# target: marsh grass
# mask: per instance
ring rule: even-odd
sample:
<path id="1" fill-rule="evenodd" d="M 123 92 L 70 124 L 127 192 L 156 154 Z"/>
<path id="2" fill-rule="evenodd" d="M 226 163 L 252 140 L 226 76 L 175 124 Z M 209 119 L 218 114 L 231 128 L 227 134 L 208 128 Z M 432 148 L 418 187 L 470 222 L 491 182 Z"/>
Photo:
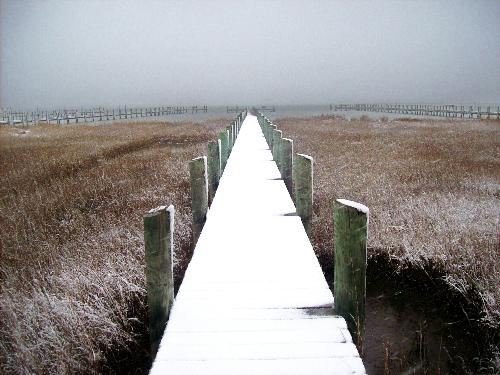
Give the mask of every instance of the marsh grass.
<path id="1" fill-rule="evenodd" d="M 448 286 L 468 299 L 471 295 L 478 296 L 475 302 L 480 313 L 481 324 L 498 330 L 500 319 L 499 299 L 500 259 L 500 127 L 499 121 L 473 120 L 415 120 L 398 119 L 390 121 L 386 118 L 377 121 L 366 118 L 351 121 L 336 117 L 317 117 L 305 119 L 283 119 L 275 121 L 285 135 L 294 140 L 294 151 L 313 155 L 315 163 L 313 240 L 315 250 L 326 272 L 332 272 L 333 265 L 332 248 L 332 226 L 331 203 L 334 198 L 346 198 L 361 202 L 370 208 L 369 239 L 369 259 L 382 254 L 397 262 L 400 271 L 406 268 L 426 270 L 430 266 L 443 270 L 442 278 Z"/>
<path id="2" fill-rule="evenodd" d="M 13 127 L 0 127 L 0 228 L 1 261 L 0 330 L 0 372 L 12 374 L 39 373 L 89 373 L 118 372 L 124 354 L 144 358 L 148 355 L 140 344 L 145 335 L 145 287 L 143 257 L 142 215 L 148 210 L 161 204 L 174 204 L 176 208 L 175 245 L 175 274 L 178 284 L 191 256 L 190 202 L 187 163 L 190 159 L 205 153 L 206 142 L 216 136 L 217 130 L 226 125 L 223 119 L 200 124 L 136 123 L 93 125 L 38 126 L 25 130 Z M 127 362 L 127 371 L 135 372 Z"/>

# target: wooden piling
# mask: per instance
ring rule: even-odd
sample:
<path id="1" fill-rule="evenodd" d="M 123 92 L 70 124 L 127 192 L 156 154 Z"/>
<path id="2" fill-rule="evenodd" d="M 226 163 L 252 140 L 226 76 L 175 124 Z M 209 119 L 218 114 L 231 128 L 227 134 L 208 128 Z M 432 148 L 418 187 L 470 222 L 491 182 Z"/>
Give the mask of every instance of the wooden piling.
<path id="1" fill-rule="evenodd" d="M 234 137 L 233 130 L 231 125 L 230 125 L 226 127 L 226 128 L 228 132 L 228 158 L 231 153 L 233 145 Z"/>
<path id="2" fill-rule="evenodd" d="M 272 143 L 272 139 L 271 137 L 272 135 L 272 131 L 275 129 L 277 129 L 277 127 L 271 123 L 266 119 L 265 121 L 266 127 L 266 137 L 268 144 L 271 150 Z"/>
<path id="3" fill-rule="evenodd" d="M 195 247 L 206 220 L 206 216 L 208 209 L 208 192 L 207 169 L 207 158 L 203 156 L 194 159 L 189 163 L 191 192 L 191 202 L 193 221 L 192 227 L 193 239 L 193 248 Z"/>
<path id="4" fill-rule="evenodd" d="M 220 176 L 221 174 L 221 177 L 226 165 L 229 155 L 228 143 L 229 141 L 229 134 L 227 130 L 220 132 L 219 137 L 220 143 L 221 163 L 221 169 Z"/>
<path id="5" fill-rule="evenodd" d="M 369 211 L 367 207 L 358 203 L 342 199 L 337 199 L 333 203 L 334 245 L 335 260 L 334 279 L 334 308 L 337 313 L 345 318 L 346 322 L 356 344 L 361 348 L 363 344 L 365 328 L 366 273 L 367 259 L 367 252 L 366 248 Z"/>
<path id="6" fill-rule="evenodd" d="M 281 149 L 282 131 L 280 130 L 273 130 L 273 135 L 272 133 L 273 141 L 272 154 L 273 158 L 275 161 L 281 174 L 282 174 L 281 169 Z"/>
<path id="7" fill-rule="evenodd" d="M 293 184 L 292 180 L 293 172 L 292 174 L 293 160 L 293 140 L 286 138 L 282 138 L 281 147 L 281 153 L 282 173 L 282 177 L 291 197 L 293 193 Z"/>
<path id="8" fill-rule="evenodd" d="M 209 205 L 211 205 L 217 189 L 220 177 L 221 161 L 220 146 L 220 140 L 215 141 L 210 141 L 208 144 L 208 178 L 209 200 Z"/>
<path id="9" fill-rule="evenodd" d="M 293 181 L 295 202 L 298 216 L 300 216 L 306 232 L 310 239 L 311 236 L 313 207 L 313 158 L 307 155 L 301 154 L 296 154 L 296 156 L 293 160 Z"/>
<path id="10" fill-rule="evenodd" d="M 174 299 L 173 266 L 173 244 L 174 218 L 175 212 L 174 208 L 171 204 L 169 207 L 163 206 L 150 210 L 143 218 L 144 228 L 145 266 L 149 326 L 149 330 L 151 357 L 154 358 L 158 349 L 168 318 Z"/>
<path id="11" fill-rule="evenodd" d="M 268 143 L 268 144 L 271 151 L 272 153 L 273 149 L 273 131 L 276 130 L 277 130 L 277 126 L 271 123 L 269 123 Z"/>

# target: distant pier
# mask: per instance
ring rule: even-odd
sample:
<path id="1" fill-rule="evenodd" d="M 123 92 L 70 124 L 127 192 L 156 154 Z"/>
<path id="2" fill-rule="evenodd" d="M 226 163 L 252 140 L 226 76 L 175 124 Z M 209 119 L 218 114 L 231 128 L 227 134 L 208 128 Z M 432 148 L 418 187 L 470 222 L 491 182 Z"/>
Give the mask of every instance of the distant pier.
<path id="1" fill-rule="evenodd" d="M 373 112 L 393 113 L 411 115 L 417 115 L 443 117 L 464 118 L 493 119 L 500 119 L 500 106 L 482 106 L 446 105 L 411 104 L 330 104 L 330 111 L 350 111 Z"/>
<path id="2" fill-rule="evenodd" d="M 147 107 L 129 107 L 109 108 L 99 107 L 88 109 L 72 109 L 48 110 L 22 111 L 10 109 L 6 109 L 0 110 L 0 124 L 17 125 L 34 125 L 42 123 L 53 124 L 59 124 L 82 123 L 128 119 L 163 116 L 177 114 L 185 114 L 187 113 L 196 114 L 200 112 L 204 113 L 208 113 L 208 108 L 205 104 L 204 106 L 169 106 Z"/>

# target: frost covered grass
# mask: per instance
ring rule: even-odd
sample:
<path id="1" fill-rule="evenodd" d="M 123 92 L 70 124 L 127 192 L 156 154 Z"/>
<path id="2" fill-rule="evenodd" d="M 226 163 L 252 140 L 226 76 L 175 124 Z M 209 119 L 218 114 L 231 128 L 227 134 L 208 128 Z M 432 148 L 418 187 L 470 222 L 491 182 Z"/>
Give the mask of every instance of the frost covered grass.
<path id="1" fill-rule="evenodd" d="M 386 254 L 403 268 L 408 267 L 424 269 L 430 264 L 444 270 L 444 281 L 453 289 L 466 297 L 472 293 L 479 296 L 482 323 L 497 329 L 500 322 L 499 290 L 500 270 L 500 126 L 499 121 L 473 120 L 416 120 L 398 119 L 390 121 L 386 118 L 377 121 L 366 118 L 349 120 L 333 117 L 317 117 L 305 119 L 283 119 L 275 121 L 286 137 L 294 139 L 294 151 L 312 155 L 315 161 L 313 242 L 316 251 L 323 265 L 333 266 L 332 253 L 332 226 L 331 203 L 334 198 L 346 198 L 366 204 L 370 210 L 369 239 L 369 257 Z"/>
<path id="2" fill-rule="evenodd" d="M 161 204 L 174 204 L 176 208 L 175 247 L 175 276 L 180 280 L 190 258 L 191 224 L 188 171 L 188 160 L 205 153 L 207 141 L 216 137 L 217 130 L 226 125 L 226 120 L 216 120 L 200 124 L 133 123 L 94 125 L 37 126 L 26 130 L 13 127 L 0 127 L 0 238 L 1 252 L 0 279 L 0 372 L 9 374 L 134 372 L 131 367 L 120 368 L 124 357 L 145 358 L 147 345 L 141 345 L 145 331 L 145 282 L 144 278 L 142 216 L 148 210 Z"/>

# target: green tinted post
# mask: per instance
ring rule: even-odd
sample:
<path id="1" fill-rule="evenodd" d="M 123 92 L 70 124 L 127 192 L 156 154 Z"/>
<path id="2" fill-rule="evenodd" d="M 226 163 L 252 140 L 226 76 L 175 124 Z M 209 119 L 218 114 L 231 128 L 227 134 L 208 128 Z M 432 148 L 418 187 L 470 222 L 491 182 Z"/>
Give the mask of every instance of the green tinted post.
<path id="1" fill-rule="evenodd" d="M 207 158 L 203 155 L 202 157 L 196 158 L 189 162 L 189 166 L 191 187 L 191 202 L 193 221 L 192 225 L 193 241 L 193 248 L 195 247 L 206 220 L 206 216 L 208 209 L 208 192 L 207 169 Z"/>
<path id="2" fill-rule="evenodd" d="M 154 358 L 158 349 L 168 318 L 174 299 L 173 266 L 173 243 L 174 217 L 175 211 L 172 205 L 167 208 L 163 206 L 157 208 L 149 211 L 143 218 L 144 230 L 145 264 L 149 328 L 151 357 Z"/>
<path id="3" fill-rule="evenodd" d="M 219 145 L 221 140 L 216 141 L 210 141 L 208 144 L 208 178 L 209 200 L 209 204 L 211 205 L 217 189 L 220 177 L 220 168 L 221 162 Z"/>
<path id="4" fill-rule="evenodd" d="M 313 207 L 313 158 L 307 155 L 301 154 L 296 154 L 296 156 L 293 160 L 293 180 L 294 192 L 297 214 L 300 216 L 306 232 L 310 239 L 311 236 Z"/>
<path id="5" fill-rule="evenodd" d="M 229 133 L 226 129 L 225 131 L 220 132 L 219 137 L 220 143 L 221 163 L 221 173 L 220 171 L 221 177 L 226 165 L 229 155 L 228 142 L 229 144 Z"/>
<path id="6" fill-rule="evenodd" d="M 273 141 L 272 154 L 275 161 L 281 174 L 281 147 L 282 131 L 280 130 L 273 130 L 273 135 L 272 133 Z"/>
<path id="7" fill-rule="evenodd" d="M 333 203 L 334 245 L 335 260 L 334 281 L 334 308 L 337 313 L 345 318 L 349 329 L 356 344 L 362 348 L 365 329 L 366 274 L 367 260 L 367 247 L 366 249 L 368 231 L 369 211 L 367 207 L 358 203 L 337 198 Z"/>
<path id="8" fill-rule="evenodd" d="M 290 139 L 282 138 L 281 149 L 281 167 L 282 177 L 289 193 L 291 197 L 293 193 L 293 184 L 292 180 L 293 172 L 292 174 L 293 158 L 293 141 Z"/>

